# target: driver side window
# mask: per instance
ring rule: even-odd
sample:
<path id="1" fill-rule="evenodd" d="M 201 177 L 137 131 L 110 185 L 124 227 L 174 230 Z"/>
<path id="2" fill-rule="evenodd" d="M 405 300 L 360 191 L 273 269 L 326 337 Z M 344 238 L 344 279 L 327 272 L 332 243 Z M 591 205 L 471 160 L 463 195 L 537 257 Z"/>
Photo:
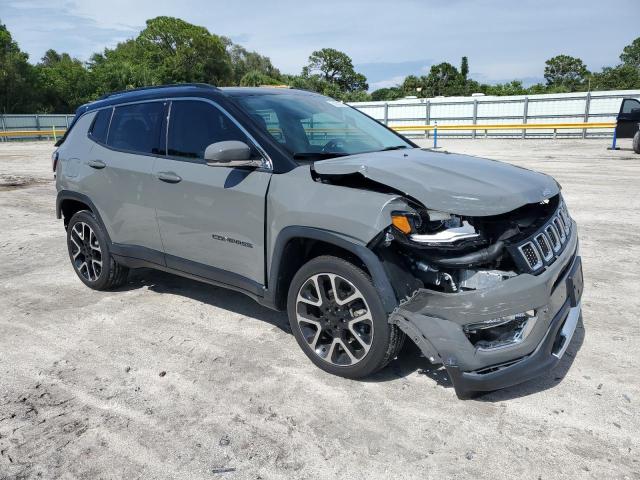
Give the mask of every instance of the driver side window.
<path id="1" fill-rule="evenodd" d="M 252 144 L 247 137 L 233 121 L 216 107 L 208 103 L 200 101 L 185 100 L 185 101 L 172 101 L 169 119 L 169 128 L 167 141 L 168 151 L 168 156 L 204 162 L 204 152 L 210 144 L 222 141 L 235 140 L 241 141 L 253 148 Z M 254 156 L 258 154 L 254 151 Z"/>

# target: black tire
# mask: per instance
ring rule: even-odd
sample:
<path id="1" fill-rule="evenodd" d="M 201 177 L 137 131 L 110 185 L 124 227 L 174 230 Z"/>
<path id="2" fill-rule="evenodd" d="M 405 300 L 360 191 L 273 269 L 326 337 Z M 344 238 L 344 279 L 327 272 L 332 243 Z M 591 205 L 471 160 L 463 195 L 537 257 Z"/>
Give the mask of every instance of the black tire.
<path id="1" fill-rule="evenodd" d="M 110 253 L 109 243 L 106 235 L 93 213 L 84 209 L 74 214 L 67 225 L 67 243 L 69 255 L 74 270 L 82 282 L 87 286 L 96 290 L 111 290 L 122 286 L 127 280 L 129 269 L 117 263 Z M 78 236 L 77 231 L 83 232 L 83 237 L 90 239 L 83 243 L 83 239 Z M 96 262 L 90 271 L 86 265 L 92 263 L 91 258 Z M 90 256 L 89 261 L 86 261 L 85 255 Z M 100 269 L 97 266 L 97 262 L 101 263 Z"/>
<path id="2" fill-rule="evenodd" d="M 633 140 L 633 149 L 636 154 L 640 154 L 640 130 L 634 135 Z"/>
<path id="3" fill-rule="evenodd" d="M 338 376 L 355 379 L 366 377 L 385 367 L 399 352 L 403 345 L 405 335 L 396 325 L 390 324 L 378 292 L 369 276 L 362 270 L 346 260 L 331 256 L 322 256 L 313 259 L 301 267 L 294 277 L 289 287 L 287 309 L 291 329 L 299 345 L 312 362 L 322 370 Z M 337 365 L 320 356 L 317 346 L 315 351 L 305 336 L 302 325 L 298 320 L 298 307 L 306 308 L 306 302 L 299 303 L 298 296 L 302 287 L 308 284 L 315 275 L 335 274 L 341 283 L 343 279 L 348 286 L 355 287 L 357 294 L 362 296 L 364 308 L 370 311 L 372 332 L 368 349 L 357 362 L 347 365 Z M 319 307 L 311 307 L 318 308 L 318 313 L 326 324 L 316 332 L 324 332 L 324 327 L 330 324 L 329 316 L 322 314 Z M 349 345 L 360 346 L 352 336 Z M 317 342 L 311 342 L 318 346 L 320 333 L 316 336 L 312 333 Z M 357 307 L 346 305 L 345 310 L 352 310 Z M 360 316 L 352 316 L 347 319 L 357 320 Z M 346 331 L 346 335 L 351 335 L 350 331 Z M 333 297 L 333 292 L 327 297 Z M 345 311 L 342 315 L 349 315 Z"/>

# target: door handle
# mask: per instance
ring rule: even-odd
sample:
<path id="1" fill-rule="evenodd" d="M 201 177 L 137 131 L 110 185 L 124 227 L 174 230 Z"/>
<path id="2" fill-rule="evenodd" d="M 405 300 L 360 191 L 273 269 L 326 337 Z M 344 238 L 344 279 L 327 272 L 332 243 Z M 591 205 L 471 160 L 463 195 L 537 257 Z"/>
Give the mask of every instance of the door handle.
<path id="1" fill-rule="evenodd" d="M 102 169 L 106 167 L 106 163 L 100 160 L 91 160 L 86 163 L 89 165 L 89 166 L 95 169 Z"/>
<path id="2" fill-rule="evenodd" d="M 160 180 L 167 183 L 176 183 L 181 182 L 182 178 L 173 172 L 158 172 L 157 177 Z"/>

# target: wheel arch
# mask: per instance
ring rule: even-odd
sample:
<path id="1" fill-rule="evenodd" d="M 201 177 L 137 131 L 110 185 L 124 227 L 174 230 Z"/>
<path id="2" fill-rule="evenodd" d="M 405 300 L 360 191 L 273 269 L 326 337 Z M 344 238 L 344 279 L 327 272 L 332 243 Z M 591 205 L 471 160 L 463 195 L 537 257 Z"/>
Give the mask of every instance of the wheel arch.
<path id="1" fill-rule="evenodd" d="M 291 280 L 300 267 L 313 258 L 328 254 L 336 256 L 356 264 L 370 275 L 377 290 L 387 313 L 391 313 L 397 305 L 397 300 L 393 289 L 381 262 L 374 252 L 365 246 L 354 241 L 338 233 L 313 227 L 295 226 L 290 226 L 283 229 L 276 238 L 269 267 L 265 300 L 279 310 L 285 309 L 288 290 Z"/>
<path id="2" fill-rule="evenodd" d="M 69 220 L 76 212 L 83 210 L 88 210 L 95 216 L 97 221 L 105 234 L 110 244 L 112 243 L 109 236 L 108 231 L 105 226 L 95 205 L 87 195 L 80 193 L 66 190 L 62 190 L 57 194 L 56 203 L 56 218 L 59 219 L 63 218 L 65 227 L 66 228 Z"/>

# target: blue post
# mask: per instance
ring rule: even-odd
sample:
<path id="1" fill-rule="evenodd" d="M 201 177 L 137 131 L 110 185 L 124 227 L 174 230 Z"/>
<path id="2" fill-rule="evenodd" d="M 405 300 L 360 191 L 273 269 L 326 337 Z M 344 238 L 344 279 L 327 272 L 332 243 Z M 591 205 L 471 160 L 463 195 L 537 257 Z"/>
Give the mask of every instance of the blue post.
<path id="1" fill-rule="evenodd" d="M 435 122 L 434 131 L 434 143 L 433 147 L 434 149 L 437 148 L 437 122 Z"/>
<path id="2" fill-rule="evenodd" d="M 612 146 L 607 149 L 610 150 L 615 150 L 620 149 L 616 146 L 617 136 L 617 128 L 614 128 L 612 144 Z"/>

